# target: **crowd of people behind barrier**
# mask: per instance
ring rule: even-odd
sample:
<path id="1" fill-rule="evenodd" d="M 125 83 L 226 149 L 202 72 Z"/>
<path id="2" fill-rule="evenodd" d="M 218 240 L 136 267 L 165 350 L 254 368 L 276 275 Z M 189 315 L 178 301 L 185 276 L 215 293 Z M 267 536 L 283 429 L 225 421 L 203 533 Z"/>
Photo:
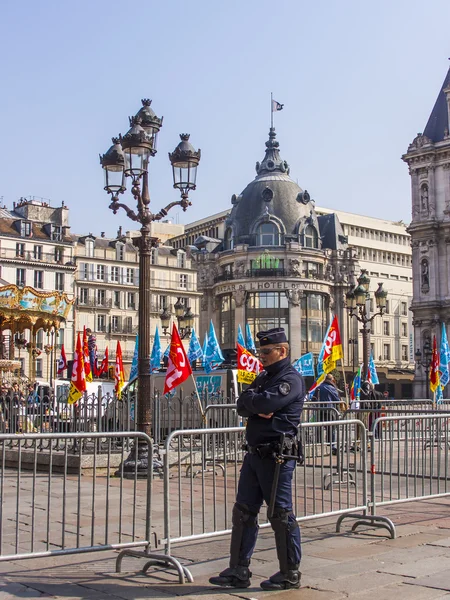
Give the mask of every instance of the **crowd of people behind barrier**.
<path id="1" fill-rule="evenodd" d="M 35 429 L 28 415 L 30 406 L 35 405 L 40 402 L 37 390 L 38 386 L 38 382 L 32 383 L 17 380 L 9 382 L 2 382 L 0 390 L 0 431 L 30 432 Z"/>

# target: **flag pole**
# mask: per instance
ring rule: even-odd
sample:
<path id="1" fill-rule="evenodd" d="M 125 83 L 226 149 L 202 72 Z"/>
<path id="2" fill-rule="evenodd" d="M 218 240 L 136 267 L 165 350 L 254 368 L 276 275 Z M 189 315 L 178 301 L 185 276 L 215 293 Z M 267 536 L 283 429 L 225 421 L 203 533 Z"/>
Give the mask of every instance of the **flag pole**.
<path id="1" fill-rule="evenodd" d="M 270 106 L 271 114 L 271 129 L 273 129 L 273 94 L 271 91 L 271 102 Z"/>
<path id="2" fill-rule="evenodd" d="M 349 408 L 349 400 L 347 387 L 346 382 L 345 372 L 344 370 L 343 357 L 340 362 L 341 362 L 341 367 L 343 378 L 345 395 L 346 399 L 347 408 Z"/>
<path id="3" fill-rule="evenodd" d="M 192 370 L 191 372 L 191 376 L 199 406 L 202 417 L 202 420 L 205 425 L 206 423 L 206 416 L 203 410 L 203 409 L 197 386 L 194 378 L 193 375 Z"/>

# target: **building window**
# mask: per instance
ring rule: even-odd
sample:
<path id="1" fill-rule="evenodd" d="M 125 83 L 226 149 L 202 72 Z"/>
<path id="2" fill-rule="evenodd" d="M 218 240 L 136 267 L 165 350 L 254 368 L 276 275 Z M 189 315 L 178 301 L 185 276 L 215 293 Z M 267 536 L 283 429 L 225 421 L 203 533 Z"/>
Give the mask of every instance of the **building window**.
<path id="1" fill-rule="evenodd" d="M 34 271 L 34 288 L 39 289 L 43 289 L 43 271 Z"/>
<path id="2" fill-rule="evenodd" d="M 88 288 L 80 288 L 79 297 L 79 304 L 86 305 L 88 304 L 88 296 L 89 298 Z"/>
<path id="3" fill-rule="evenodd" d="M 111 282 L 115 282 L 118 283 L 119 281 L 119 267 L 115 266 L 112 266 L 111 269 Z"/>
<path id="4" fill-rule="evenodd" d="M 116 246 L 116 259 L 120 261 L 123 261 L 124 259 L 124 244 L 122 243 L 117 243 Z"/>
<path id="5" fill-rule="evenodd" d="M 151 264 L 154 265 L 158 264 L 157 257 L 158 259 L 157 250 L 156 248 L 152 248 L 151 253 Z"/>
<path id="6" fill-rule="evenodd" d="M 31 222 L 23 221 L 21 223 L 21 236 L 24 237 L 30 237 L 32 229 L 31 228 Z"/>
<path id="7" fill-rule="evenodd" d="M 104 265 L 97 265 L 97 280 L 99 280 L 104 281 L 105 277 L 105 269 Z"/>
<path id="8" fill-rule="evenodd" d="M 163 295 L 160 295 L 159 298 L 159 310 L 162 311 L 167 308 L 168 305 L 167 300 L 167 296 Z"/>
<path id="9" fill-rule="evenodd" d="M 42 260 L 43 251 L 43 247 L 40 245 L 34 245 L 33 252 L 33 256 L 34 260 Z"/>
<path id="10" fill-rule="evenodd" d="M 185 268 L 186 266 L 186 255 L 184 251 L 178 251 L 177 254 L 177 267 L 180 268 Z"/>
<path id="11" fill-rule="evenodd" d="M 407 316 L 407 303 L 405 302 L 401 302 L 401 313 L 403 316 Z"/>
<path id="12" fill-rule="evenodd" d="M 58 263 L 62 263 L 63 261 L 63 248 L 59 247 L 55 247 L 54 252 L 54 260 Z"/>
<path id="13" fill-rule="evenodd" d="M 105 290 L 100 289 L 96 291 L 96 295 L 97 305 L 100 306 L 105 306 L 106 304 L 106 294 Z"/>
<path id="14" fill-rule="evenodd" d="M 21 268 L 16 270 L 16 285 L 20 287 L 26 285 L 26 270 Z"/>
<path id="15" fill-rule="evenodd" d="M 120 328 L 120 317 L 116 315 L 115 315 L 111 317 L 111 331 L 114 332 L 119 332 Z"/>
<path id="16" fill-rule="evenodd" d="M 302 352 L 319 352 L 320 350 L 327 326 L 327 309 L 325 297 L 320 294 L 307 294 L 302 297 L 301 303 L 302 311 L 301 332 Z"/>
<path id="17" fill-rule="evenodd" d="M 289 336 L 289 314 L 288 301 L 285 292 L 251 292 L 247 294 L 246 309 L 246 322 L 248 322 L 253 333 L 277 327 L 282 327 L 286 329 L 286 335 Z"/>
<path id="18" fill-rule="evenodd" d="M 391 348 L 390 344 L 384 344 L 383 347 L 383 359 L 388 361 L 389 360 L 391 359 Z"/>
<path id="19" fill-rule="evenodd" d="M 189 277 L 185 274 L 180 274 L 179 277 L 179 286 L 180 288 L 187 289 L 187 277 Z"/>
<path id="20" fill-rule="evenodd" d="M 233 241 L 233 233 L 232 228 L 227 228 L 225 233 L 224 242 L 224 248 L 225 250 L 229 250 L 233 249 L 234 244 Z"/>
<path id="21" fill-rule="evenodd" d="M 35 362 L 35 368 L 36 378 L 43 378 L 43 361 L 41 358 L 37 358 Z"/>
<path id="22" fill-rule="evenodd" d="M 318 235 L 316 230 L 313 226 L 309 225 L 305 228 L 304 237 L 304 246 L 308 248 L 318 248 Z"/>
<path id="23" fill-rule="evenodd" d="M 279 231 L 277 227 L 274 223 L 268 222 L 269 223 L 264 223 L 259 226 L 257 232 L 257 238 L 256 245 L 261 246 L 275 246 L 280 245 L 280 235 Z"/>
<path id="24" fill-rule="evenodd" d="M 16 257 L 20 258 L 24 258 L 25 256 L 25 244 L 23 243 L 17 243 L 16 246 Z"/>
<path id="25" fill-rule="evenodd" d="M 105 332 L 106 328 L 106 315 L 100 314 L 102 315 L 97 315 L 97 331 L 100 332 Z"/>
<path id="26" fill-rule="evenodd" d="M 409 360 L 408 355 L 408 346 L 406 345 L 402 345 L 401 350 L 401 360 L 403 361 L 407 361 Z"/>
<path id="27" fill-rule="evenodd" d="M 322 278 L 322 265 L 319 263 L 304 261 L 303 266 L 302 276 L 305 278 Z"/>
<path id="28" fill-rule="evenodd" d="M 45 330 L 41 329 L 37 331 L 36 336 L 36 347 L 40 349 L 41 350 L 43 350 L 44 341 L 43 343 L 44 337 L 44 331 Z"/>
<path id="29" fill-rule="evenodd" d="M 126 283 L 129 284 L 134 284 L 135 272 L 136 271 L 132 268 L 127 268 L 126 273 Z"/>
<path id="30" fill-rule="evenodd" d="M 390 325 L 389 321 L 384 321 L 383 324 L 383 333 L 385 336 L 389 336 L 390 334 L 390 329 L 389 325 Z"/>
<path id="31" fill-rule="evenodd" d="M 94 257 L 94 240 L 92 239 L 86 239 L 85 244 L 85 255 L 88 257 Z"/>
<path id="32" fill-rule="evenodd" d="M 269 254 L 269 252 L 265 251 L 259 256 L 256 259 L 252 259 L 251 263 L 252 271 L 256 271 L 260 270 L 262 271 L 266 270 L 281 269 L 283 268 L 283 260 L 273 255 Z M 258 274 L 262 275 L 265 273 L 260 273 Z M 229 264 L 232 265 L 232 263 Z"/>
<path id="33" fill-rule="evenodd" d="M 52 225 L 52 229 L 51 238 L 54 241 L 62 241 L 62 226 Z"/>
<path id="34" fill-rule="evenodd" d="M 390 312 L 390 306 L 389 299 L 386 300 L 385 314 L 389 314 Z"/>
<path id="35" fill-rule="evenodd" d="M 116 308 L 120 308 L 121 306 L 121 295 L 120 291 L 114 291 L 114 305 Z"/>
<path id="36" fill-rule="evenodd" d="M 55 273 L 55 290 L 62 292 L 64 291 L 64 273 Z"/>
<path id="37" fill-rule="evenodd" d="M 127 308 L 135 309 L 136 308 L 135 293 L 133 292 L 128 292 L 127 297 Z"/>
<path id="38" fill-rule="evenodd" d="M 234 327 L 235 303 L 232 294 L 227 294 L 220 297 L 220 343 L 226 347 L 231 348 L 235 347 L 234 336 Z"/>
<path id="39" fill-rule="evenodd" d="M 133 333 L 133 321 L 132 317 L 126 317 L 124 320 L 124 333 Z"/>
<path id="40" fill-rule="evenodd" d="M 407 328 L 407 323 L 401 323 L 401 333 L 402 337 L 407 337 L 408 333 Z"/>

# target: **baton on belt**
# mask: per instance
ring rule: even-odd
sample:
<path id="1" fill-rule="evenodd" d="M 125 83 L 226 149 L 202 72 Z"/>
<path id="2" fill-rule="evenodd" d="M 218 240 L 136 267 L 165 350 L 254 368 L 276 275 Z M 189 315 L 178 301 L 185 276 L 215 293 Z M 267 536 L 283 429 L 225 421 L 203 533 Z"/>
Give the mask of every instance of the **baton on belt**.
<path id="1" fill-rule="evenodd" d="M 270 502 L 268 508 L 268 519 L 272 518 L 274 510 L 278 485 L 279 478 L 281 466 L 284 462 L 283 450 L 285 441 L 285 434 L 283 433 L 280 437 L 280 448 L 279 452 L 275 456 L 275 460 L 276 464 L 275 467 L 273 480 L 272 484 Z"/>

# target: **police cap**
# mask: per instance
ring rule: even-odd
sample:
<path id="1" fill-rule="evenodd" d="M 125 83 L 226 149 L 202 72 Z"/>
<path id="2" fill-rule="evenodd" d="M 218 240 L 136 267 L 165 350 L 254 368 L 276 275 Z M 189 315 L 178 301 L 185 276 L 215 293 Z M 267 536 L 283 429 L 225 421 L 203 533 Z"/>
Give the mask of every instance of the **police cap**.
<path id="1" fill-rule="evenodd" d="M 265 331 L 258 332 L 256 335 L 259 340 L 260 346 L 264 346 L 272 344 L 287 343 L 288 341 L 285 332 L 284 328 L 272 328 L 272 329 Z"/>

